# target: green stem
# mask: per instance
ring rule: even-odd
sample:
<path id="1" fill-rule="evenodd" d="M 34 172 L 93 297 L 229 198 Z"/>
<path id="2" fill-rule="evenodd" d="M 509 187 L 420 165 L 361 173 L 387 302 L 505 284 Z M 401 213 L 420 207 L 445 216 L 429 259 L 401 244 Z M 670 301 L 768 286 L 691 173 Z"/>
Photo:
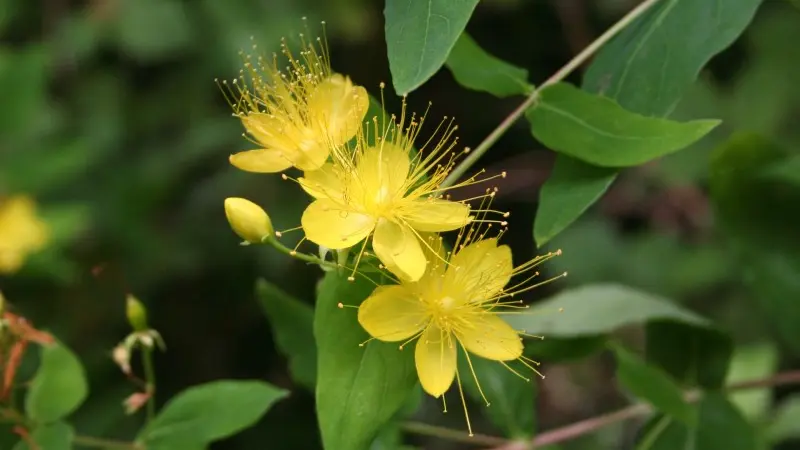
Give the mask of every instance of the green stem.
<path id="1" fill-rule="evenodd" d="M 340 266 L 312 255 L 298 252 L 285 246 L 272 236 L 266 236 L 263 242 L 267 243 L 279 251 L 294 258 L 311 263 L 325 266 L 333 268 L 339 268 Z"/>
<path id="2" fill-rule="evenodd" d="M 82 436 L 78 435 L 73 437 L 73 443 L 77 446 L 89 448 L 96 448 L 114 450 L 141 450 L 142 447 L 132 442 L 128 442 L 112 440 L 87 436 Z"/>
<path id="3" fill-rule="evenodd" d="M 539 98 L 541 91 L 546 87 L 561 81 L 584 63 L 606 43 L 660 0 L 645 0 L 611 27 L 532 92 L 525 101 L 521 104 L 508 116 L 474 149 L 457 165 L 442 183 L 440 187 L 445 188 L 453 185 L 464 175 L 466 171 L 478 161 L 491 147 Z"/>
<path id="4" fill-rule="evenodd" d="M 492 436 L 477 434 L 470 436 L 461 431 L 419 422 L 406 422 L 402 424 L 402 428 L 406 431 L 414 434 L 432 436 L 451 441 L 479 445 L 494 446 L 506 444 L 508 441 L 503 438 Z"/>
<path id="5" fill-rule="evenodd" d="M 146 423 L 152 421 L 155 416 L 155 402 L 156 384 L 154 367 L 153 362 L 153 349 L 149 347 L 143 347 L 141 354 L 142 358 L 142 363 L 145 374 L 146 389 L 149 396 L 146 407 Z"/>

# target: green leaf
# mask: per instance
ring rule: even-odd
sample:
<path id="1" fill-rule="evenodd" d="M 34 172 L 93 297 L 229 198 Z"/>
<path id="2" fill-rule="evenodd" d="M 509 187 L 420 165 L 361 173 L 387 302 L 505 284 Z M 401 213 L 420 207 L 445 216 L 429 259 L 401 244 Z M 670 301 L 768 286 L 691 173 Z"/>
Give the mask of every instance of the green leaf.
<path id="1" fill-rule="evenodd" d="M 605 349 L 607 342 L 606 336 L 602 335 L 595 336 L 584 336 L 573 338 L 553 338 L 548 336 L 540 341 L 531 341 L 526 343 L 524 351 L 526 356 L 538 361 L 544 361 L 551 363 L 567 362 L 588 357 Z"/>
<path id="2" fill-rule="evenodd" d="M 462 33 L 479 0 L 388 0 L 384 9 L 385 29 L 389 63 L 395 90 L 398 94 L 406 94 L 417 88 L 430 78 L 445 62 L 456 41 Z"/>
<path id="3" fill-rule="evenodd" d="M 40 365 L 32 382 L 25 401 L 25 409 L 29 418 L 41 423 L 54 422 L 69 415 L 79 407 L 88 395 L 88 388 L 85 371 L 77 357 L 66 347 L 59 343 L 42 347 Z"/>
<path id="4" fill-rule="evenodd" d="M 0 111 L 0 142 L 6 144 L 32 131 L 35 120 L 46 104 L 46 95 L 47 90 L 49 54 L 45 48 L 31 45 L 20 51 L 10 51 L 0 48 L 0 96 L 3 100 L 3 107 Z"/>
<path id="5" fill-rule="evenodd" d="M 703 66 L 715 55 L 729 46 L 746 28 L 761 0 L 733 0 L 722 2 L 715 0 L 662 0 L 600 50 L 587 71 L 581 87 L 588 92 L 601 94 L 612 99 L 629 111 L 647 116 L 666 117 L 695 80 Z M 563 226 L 557 233 L 571 223 L 602 195 L 617 174 L 608 172 L 606 184 L 596 183 L 593 193 L 587 185 L 582 193 L 583 204 L 573 201 L 568 212 L 559 212 Z M 543 186 L 543 193 L 551 184 L 564 185 L 560 178 L 570 173 L 554 173 Z M 557 200 L 545 200 L 543 194 L 539 205 L 550 205 L 547 211 L 556 211 Z M 548 214 L 537 214 L 536 221 L 555 222 Z M 568 157 L 557 155 L 556 166 Z M 575 165 L 587 165 L 577 161 Z"/>
<path id="6" fill-rule="evenodd" d="M 691 428 L 664 415 L 656 415 L 643 429 L 636 450 L 757 450 L 761 449 L 756 431 L 753 426 L 744 419 L 733 405 L 720 393 L 707 393 L 700 401 L 698 407 L 698 419 L 696 427 Z"/>
<path id="7" fill-rule="evenodd" d="M 724 384 L 733 350 L 733 344 L 729 336 L 714 328 L 700 327 L 668 320 L 649 322 L 646 328 L 646 355 L 648 363 L 658 366 L 684 385 L 689 386 L 697 385 L 707 389 L 719 388 Z"/>
<path id="8" fill-rule="evenodd" d="M 490 54 L 481 48 L 467 33 L 463 32 L 456 42 L 447 59 L 446 65 L 460 85 L 469 89 L 486 92 L 498 97 L 504 97 L 529 94 L 534 87 L 527 82 L 528 75 L 527 71 L 512 65 Z"/>
<path id="9" fill-rule="evenodd" d="M 368 448 L 380 429 L 401 409 L 415 386 L 416 380 L 412 351 L 400 351 L 397 343 L 385 343 L 374 340 L 363 346 L 358 345 L 370 339 L 358 323 L 356 312 L 350 308 L 341 309 L 337 306 L 339 301 L 358 306 L 374 289 L 374 284 L 360 278 L 352 282 L 344 275 L 329 271 L 319 286 L 314 322 L 314 332 L 318 350 L 316 399 L 319 424 L 324 448 L 328 450 L 362 450 Z"/>
<path id="10" fill-rule="evenodd" d="M 740 133 L 715 150 L 711 162 L 710 187 L 712 200 L 722 227 L 729 237 L 733 249 L 743 263 L 744 271 L 741 278 L 753 297 L 769 317 L 775 329 L 796 352 L 800 353 L 800 335 L 796 331 L 796 324 L 800 322 L 800 303 L 795 300 L 800 297 L 800 279 L 796 275 L 800 270 L 800 242 L 796 238 L 797 225 L 800 221 L 800 210 L 794 206 L 800 203 L 800 189 L 790 184 L 762 178 L 760 170 L 782 161 L 789 155 L 788 151 L 757 135 Z"/>
<path id="11" fill-rule="evenodd" d="M 70 450 L 73 448 L 72 443 L 74 436 L 74 430 L 69 424 L 59 421 L 36 427 L 31 434 L 31 439 L 40 447 L 35 450 Z M 14 447 L 14 450 L 30 450 L 30 447 L 25 442 L 21 441 Z"/>
<path id="12" fill-rule="evenodd" d="M 259 279 L 256 286 L 257 297 L 265 314 L 269 319 L 275 341 L 282 354 L 289 359 L 289 369 L 293 379 L 306 388 L 313 392 L 316 380 L 317 353 L 313 333 L 313 320 L 314 312 L 312 307 L 292 297 L 265 280 Z"/>
<path id="13" fill-rule="evenodd" d="M 187 389 L 171 399 L 148 426 L 138 436 L 137 441 L 143 444 L 149 450 L 188 448 L 203 448 L 213 442 L 236 433 L 255 424 L 264 413 L 277 401 L 287 396 L 288 392 L 261 381 L 220 380 L 192 387 Z"/>
<path id="14" fill-rule="evenodd" d="M 566 83 L 558 83 L 542 90 L 538 104 L 527 111 L 526 115 L 531 124 L 532 133 L 543 144 L 556 151 L 595 165 L 605 167 L 624 167 L 638 165 L 681 149 L 698 140 L 719 124 L 718 120 L 701 120 L 681 123 L 658 118 L 647 117 L 625 110 L 609 98 L 590 94 Z"/>
<path id="15" fill-rule="evenodd" d="M 800 439 L 800 395 L 796 394 L 785 399 L 776 410 L 766 431 L 767 440 L 772 443 L 776 443 L 788 439 Z"/>
<path id="16" fill-rule="evenodd" d="M 617 361 L 617 379 L 627 390 L 637 397 L 649 403 L 657 409 L 683 423 L 691 425 L 696 421 L 696 415 L 693 407 L 684 400 L 682 390 L 668 375 L 657 368 L 646 363 L 620 346 L 614 348 Z"/>
<path id="17" fill-rule="evenodd" d="M 537 212 L 533 233 L 536 244 L 540 248 L 573 222 L 606 191 L 616 177 L 616 172 L 612 169 L 593 166 L 572 158 L 566 156 L 557 158 L 550 177 L 540 190 L 539 206 Z"/>
<path id="18" fill-rule="evenodd" d="M 800 155 L 791 155 L 785 159 L 768 165 L 761 171 L 761 176 L 768 179 L 790 183 L 796 186 L 800 186 Z"/>
<path id="19" fill-rule="evenodd" d="M 773 374 L 777 368 L 779 355 L 775 345 L 767 342 L 739 347 L 734 352 L 725 384 L 729 385 L 739 382 L 767 377 Z M 770 407 L 772 394 L 771 388 L 763 388 L 740 391 L 730 395 L 730 399 L 746 418 L 762 420 Z"/>
<path id="20" fill-rule="evenodd" d="M 625 108 L 645 115 L 663 117 L 670 113 L 687 88 L 694 82 L 700 71 L 713 56 L 731 45 L 751 21 L 761 0 L 729 0 L 722 2 L 715 0 L 664 0 L 659 2 L 623 31 L 598 53 L 586 73 L 582 87 L 588 91 L 600 93 L 616 100 Z"/>
<path id="21" fill-rule="evenodd" d="M 643 323 L 658 319 L 669 319 L 702 326 L 707 323 L 705 319 L 658 296 L 620 285 L 609 283 L 598 283 L 565 290 L 542 302 L 537 304 L 532 314 L 516 315 L 505 318 L 515 329 L 523 329 L 530 333 L 550 337 L 569 338 L 604 334 L 626 325 Z M 555 313 L 563 307 L 563 313 Z"/>
<path id="22" fill-rule="evenodd" d="M 529 439 L 536 430 L 536 380 L 526 381 L 496 361 L 491 361 L 474 355 L 470 356 L 471 368 L 464 353 L 460 352 L 459 371 L 465 391 L 475 402 L 482 405 L 484 414 L 509 438 Z M 514 367 L 520 374 L 536 376 L 531 371 L 520 364 L 520 367 Z M 486 406 L 487 400 L 491 405 Z M 485 395 L 485 400 L 480 391 Z"/>

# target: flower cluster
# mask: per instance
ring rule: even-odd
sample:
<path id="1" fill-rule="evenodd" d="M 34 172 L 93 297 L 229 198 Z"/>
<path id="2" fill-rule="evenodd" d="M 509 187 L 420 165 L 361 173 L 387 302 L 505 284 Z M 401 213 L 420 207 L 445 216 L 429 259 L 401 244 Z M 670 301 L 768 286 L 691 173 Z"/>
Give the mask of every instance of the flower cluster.
<path id="1" fill-rule="evenodd" d="M 4 199 L 0 197 L 0 274 L 11 274 L 20 269 L 29 255 L 43 248 L 49 239 L 49 230 L 46 224 L 38 217 L 34 201 L 30 197 L 19 195 Z"/>
<path id="2" fill-rule="evenodd" d="M 418 138 L 428 115 L 408 113 L 404 97 L 399 116 L 382 112 L 368 118 L 369 94 L 344 75 L 332 73 L 325 41 L 303 42 L 297 58 L 283 41 L 281 51 L 288 65 L 282 70 L 275 54 L 268 65 L 266 57 L 244 55 L 244 68 L 238 80 L 221 83 L 236 116 L 242 123 L 249 139 L 260 148 L 231 155 L 230 163 L 248 172 L 276 173 L 295 168 L 303 173 L 296 177 L 281 173 L 282 179 L 296 181 L 312 200 L 303 213 L 300 226 L 305 236 L 293 251 L 277 243 L 283 232 L 274 231 L 268 215 L 257 205 L 242 198 L 227 198 L 224 210 L 233 230 L 248 244 L 266 242 L 296 257 L 326 266 L 350 269 L 349 280 L 353 280 L 361 264 L 377 260 L 377 267 L 396 283 L 380 286 L 358 307 L 358 323 L 376 340 L 401 343 L 400 350 L 416 338 L 415 359 L 421 386 L 432 396 L 441 397 L 456 380 L 461 391 L 461 380 L 457 370 L 457 356 L 460 351 L 471 369 L 470 355 L 497 361 L 524 378 L 507 363 L 515 360 L 536 373 L 535 362 L 523 356 L 522 332 L 514 330 L 500 315 L 522 313 L 527 307 L 515 296 L 556 278 L 538 282 L 536 267 L 559 252 L 550 253 L 514 268 L 510 247 L 497 243 L 506 228 L 508 213 L 491 208 L 497 189 L 490 187 L 477 197 L 455 200 L 449 191 L 501 177 L 506 173 L 483 177 L 483 172 L 454 185 L 445 185 L 445 180 L 468 149 L 458 150 L 457 127 L 446 116 L 427 139 Z M 323 255 L 333 249 L 340 255 L 336 264 L 296 250 L 305 239 L 319 246 Z M 439 233 L 457 231 L 457 237 L 451 251 Z"/>

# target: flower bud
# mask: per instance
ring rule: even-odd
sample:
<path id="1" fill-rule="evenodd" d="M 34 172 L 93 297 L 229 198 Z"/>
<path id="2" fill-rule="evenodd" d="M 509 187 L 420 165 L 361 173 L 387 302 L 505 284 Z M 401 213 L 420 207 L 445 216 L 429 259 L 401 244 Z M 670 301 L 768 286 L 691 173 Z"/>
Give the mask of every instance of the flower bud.
<path id="1" fill-rule="evenodd" d="M 269 217 L 265 211 L 258 205 L 248 200 L 241 198 L 227 198 L 224 203 L 226 215 L 230 225 L 234 232 L 246 241 L 250 243 L 261 243 L 263 238 L 272 235 L 274 231 Z"/>
<path id="2" fill-rule="evenodd" d="M 128 294 L 126 301 L 126 313 L 129 323 L 134 331 L 141 332 L 149 329 L 147 322 L 147 311 L 142 303 L 132 295 Z"/>

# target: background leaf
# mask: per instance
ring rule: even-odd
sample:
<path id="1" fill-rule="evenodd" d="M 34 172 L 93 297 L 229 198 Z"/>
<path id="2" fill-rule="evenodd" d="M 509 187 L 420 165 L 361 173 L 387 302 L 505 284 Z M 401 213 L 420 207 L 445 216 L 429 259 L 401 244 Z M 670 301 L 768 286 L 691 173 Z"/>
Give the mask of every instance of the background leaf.
<path id="1" fill-rule="evenodd" d="M 394 87 L 397 94 L 406 94 L 417 88 L 430 78 L 445 62 L 451 50 L 464 29 L 479 0 L 387 0 L 384 11 L 385 23 L 385 31 L 389 62 Z"/>
<path id="2" fill-rule="evenodd" d="M 69 415 L 79 407 L 88 395 L 88 387 L 84 369 L 77 357 L 66 347 L 59 343 L 42 347 L 40 365 L 32 382 L 25 401 L 25 409 L 29 418 L 42 423 L 54 422 Z"/>
<path id="3" fill-rule="evenodd" d="M 341 301 L 356 307 L 375 289 L 373 284 L 359 277 L 353 282 L 348 281 L 346 276 L 329 271 L 319 286 L 314 322 L 314 333 L 318 348 L 316 397 L 318 418 L 325 450 L 361 450 L 367 448 L 380 430 L 402 407 L 416 383 L 416 377 L 413 360 L 413 352 L 399 350 L 397 343 L 385 343 L 374 340 L 363 346 L 358 345 L 370 339 L 358 323 L 356 310 L 348 308 L 341 309 L 337 306 Z"/>
<path id="4" fill-rule="evenodd" d="M 151 423 L 144 429 L 137 439 L 149 450 L 187 448 L 203 448 L 212 442 L 238 432 L 255 424 L 264 413 L 277 401 L 285 397 L 288 392 L 261 381 L 220 380 L 192 387 L 184 391 L 170 400 Z"/>
<path id="5" fill-rule="evenodd" d="M 534 87 L 527 82 L 528 74 L 527 70 L 516 67 L 488 53 L 477 44 L 467 33 L 463 32 L 452 49 L 446 61 L 446 65 L 458 83 L 468 89 L 487 92 L 498 97 L 504 97 L 516 95 L 528 95 Z"/>
<path id="6" fill-rule="evenodd" d="M 624 30 L 598 53 L 584 76 L 582 88 L 588 92 L 601 94 L 612 99 L 629 111 L 647 116 L 666 117 L 697 77 L 700 71 L 712 57 L 729 46 L 750 22 L 761 0 L 732 0 L 723 4 L 715 0 L 666 0 L 660 2 Z M 583 205 L 573 202 L 570 208 L 571 216 L 562 211 L 560 221 L 564 228 L 576 219 L 603 194 L 616 175 L 608 172 L 605 183 L 596 183 L 593 194 L 587 189 L 582 192 Z M 561 179 L 575 177 L 571 172 L 581 173 L 590 170 L 574 167 L 583 163 L 578 162 L 569 169 L 551 175 L 543 187 L 543 192 L 550 184 L 563 185 L 570 182 Z M 557 211 L 560 199 L 541 195 L 539 211 Z M 552 218 L 538 213 L 535 221 L 554 222 Z M 557 164 L 567 156 L 557 155 Z"/>
<path id="7" fill-rule="evenodd" d="M 39 450 L 69 450 L 73 449 L 72 442 L 75 433 L 72 426 L 64 422 L 59 421 L 51 423 L 37 426 L 30 435 L 31 439 L 39 446 Z M 14 450 L 33 450 L 24 441 L 20 441 L 14 448 Z"/>
<path id="8" fill-rule="evenodd" d="M 614 350 L 617 362 L 617 379 L 627 390 L 637 397 L 649 403 L 662 412 L 686 424 L 694 424 L 696 415 L 693 407 L 684 400 L 683 393 L 678 385 L 665 373 L 661 371 L 656 367 L 647 364 L 636 356 L 620 346 L 616 346 Z"/>
<path id="9" fill-rule="evenodd" d="M 544 335 L 546 337 L 568 337 L 593 336 L 609 332 L 625 325 L 638 324 L 657 319 L 669 319 L 701 326 L 706 323 L 705 319 L 679 307 L 660 297 L 620 285 L 612 284 L 591 284 L 576 288 L 565 290 L 536 305 L 531 314 L 509 316 L 506 320 L 518 329 L 523 329 L 528 333 Z M 559 314 L 554 312 L 563 307 L 563 312 Z M 537 310 L 543 311 L 537 314 Z"/>
<path id="10" fill-rule="evenodd" d="M 724 384 L 729 385 L 740 382 L 768 377 L 774 373 L 778 366 L 778 351 L 774 345 L 766 342 L 739 346 L 735 351 L 731 360 L 730 368 Z M 763 420 L 772 403 L 772 394 L 769 388 L 751 389 L 730 394 L 729 398 L 745 417 L 751 420 Z"/>
<path id="11" fill-rule="evenodd" d="M 648 362 L 661 368 L 685 386 L 699 386 L 709 389 L 719 388 L 724 384 L 733 350 L 733 344 L 731 338 L 715 328 L 693 326 L 689 324 L 666 320 L 649 322 L 646 327 L 646 356 Z"/>
<path id="12" fill-rule="evenodd" d="M 532 437 L 536 429 L 536 384 L 538 376 L 526 368 L 522 368 L 517 371 L 535 378 L 529 381 L 524 380 L 496 361 L 491 361 L 474 355 L 470 357 L 475 376 L 473 376 L 463 352 L 459 357 L 459 370 L 464 388 L 469 396 L 477 403 L 482 405 L 484 413 L 492 422 L 497 427 L 509 438 L 518 438 L 522 440 Z M 482 391 L 490 405 L 487 407 L 475 381 L 476 377 Z"/>
<path id="13" fill-rule="evenodd" d="M 306 388 L 313 392 L 316 380 L 317 353 L 313 333 L 313 320 L 314 312 L 312 307 L 290 296 L 272 284 L 262 279 L 256 285 L 257 297 L 265 314 L 269 319 L 276 344 L 280 350 L 289 360 L 289 369 L 293 379 Z"/>
<path id="14" fill-rule="evenodd" d="M 776 443 L 788 439 L 800 439 L 800 395 L 795 394 L 789 397 L 780 404 L 772 418 L 772 420 L 766 431 L 766 435 L 769 442 Z"/>
<path id="15" fill-rule="evenodd" d="M 533 233 L 536 244 L 540 247 L 548 242 L 569 225 L 578 217 L 606 191 L 616 177 L 616 172 L 612 169 L 593 166 L 567 156 L 563 156 L 556 159 L 550 178 L 541 188 L 539 202 Z"/>
<path id="16" fill-rule="evenodd" d="M 701 138 L 720 122 L 715 120 L 702 120 L 680 123 L 663 119 L 646 117 L 626 110 L 610 99 L 588 93 L 566 83 L 557 83 L 543 89 L 537 104 L 527 111 L 526 115 L 531 124 L 532 133 L 541 142 L 553 150 L 595 165 L 605 167 L 621 167 L 638 165 L 683 148 Z"/>

